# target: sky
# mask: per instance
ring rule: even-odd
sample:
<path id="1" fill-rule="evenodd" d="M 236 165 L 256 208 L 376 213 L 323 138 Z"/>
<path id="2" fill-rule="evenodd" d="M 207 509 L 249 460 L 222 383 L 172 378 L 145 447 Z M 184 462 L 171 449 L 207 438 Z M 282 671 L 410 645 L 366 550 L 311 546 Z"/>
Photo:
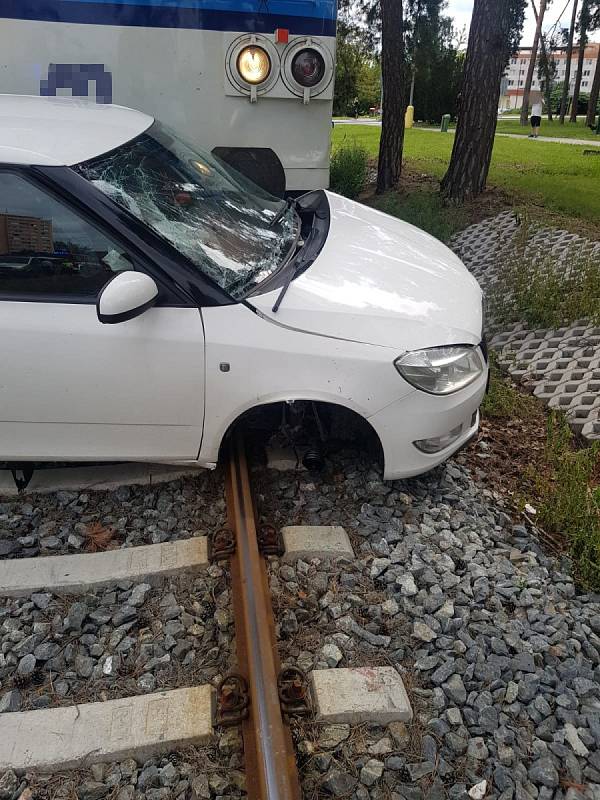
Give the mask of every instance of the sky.
<path id="1" fill-rule="evenodd" d="M 553 0 L 546 13 L 544 21 L 544 31 L 553 26 L 557 18 L 561 15 L 561 25 L 568 28 L 572 11 L 572 0 Z M 466 27 L 468 32 L 473 5 L 473 0 L 447 0 L 447 13 L 454 18 L 458 28 Z M 528 8 L 522 40 L 524 46 L 532 44 L 535 28 L 535 19 L 531 5 L 528 1 Z M 597 34 L 591 38 L 596 40 L 600 38 Z"/>

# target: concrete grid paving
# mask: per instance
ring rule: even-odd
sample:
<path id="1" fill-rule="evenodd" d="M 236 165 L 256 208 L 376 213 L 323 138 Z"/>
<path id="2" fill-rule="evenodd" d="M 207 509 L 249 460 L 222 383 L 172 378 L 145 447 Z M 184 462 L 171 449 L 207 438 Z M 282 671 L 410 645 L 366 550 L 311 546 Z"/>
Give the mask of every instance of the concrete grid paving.
<path id="1" fill-rule="evenodd" d="M 517 323 L 502 330 L 492 318 L 490 347 L 497 353 L 500 364 L 508 370 L 513 379 L 527 387 L 550 407 L 564 411 L 574 432 L 589 440 L 600 440 L 600 326 L 593 325 L 589 320 L 580 320 L 569 326 L 545 330 L 531 330 L 523 323 Z M 520 233 L 521 221 L 513 212 L 508 211 L 469 227 L 455 236 L 450 245 L 481 285 L 485 293 L 489 295 L 500 277 L 502 258 Z M 564 230 L 541 228 L 532 229 L 525 242 L 520 240 L 519 245 L 535 252 L 542 252 L 559 268 L 569 268 L 569 256 L 576 250 L 580 256 L 600 259 L 600 242 L 595 242 Z"/>

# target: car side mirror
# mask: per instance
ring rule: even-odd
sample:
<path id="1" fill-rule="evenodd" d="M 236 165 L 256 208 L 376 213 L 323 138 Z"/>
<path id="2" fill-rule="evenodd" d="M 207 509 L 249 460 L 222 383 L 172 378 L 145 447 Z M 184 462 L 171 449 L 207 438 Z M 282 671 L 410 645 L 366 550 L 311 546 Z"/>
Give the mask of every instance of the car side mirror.
<path id="1" fill-rule="evenodd" d="M 119 273 L 106 284 L 99 295 L 97 303 L 97 313 L 99 321 L 106 324 L 113 324 L 127 321 L 142 314 L 157 302 L 159 291 L 156 282 L 149 276 L 141 272 L 125 271 Z"/>

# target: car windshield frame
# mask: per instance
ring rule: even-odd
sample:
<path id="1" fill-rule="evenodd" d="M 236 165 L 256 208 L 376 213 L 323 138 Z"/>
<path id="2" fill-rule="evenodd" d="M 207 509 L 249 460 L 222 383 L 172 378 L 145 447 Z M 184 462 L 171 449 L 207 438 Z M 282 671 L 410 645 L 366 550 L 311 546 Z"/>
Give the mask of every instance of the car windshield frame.
<path id="1" fill-rule="evenodd" d="M 292 205 L 269 194 L 217 157 L 190 146 L 158 121 L 145 132 L 111 151 L 77 165 L 74 169 L 97 189 L 131 214 L 178 252 L 193 269 L 209 279 L 236 301 L 242 301 L 262 284 L 284 269 L 296 252 L 300 243 L 301 219 Z"/>

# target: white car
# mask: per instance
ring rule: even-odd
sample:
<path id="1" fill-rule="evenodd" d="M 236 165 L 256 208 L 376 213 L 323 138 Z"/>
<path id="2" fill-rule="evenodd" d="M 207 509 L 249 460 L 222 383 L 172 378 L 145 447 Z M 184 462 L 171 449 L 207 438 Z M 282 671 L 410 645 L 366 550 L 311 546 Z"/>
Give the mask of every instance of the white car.
<path id="1" fill-rule="evenodd" d="M 131 460 L 216 466 L 222 441 L 235 422 L 253 409 L 280 403 L 306 404 L 326 413 L 342 407 L 366 421 L 381 443 L 387 480 L 423 473 L 445 460 L 475 434 L 488 374 L 480 287 L 456 256 L 441 243 L 415 227 L 321 189 L 287 203 L 268 195 L 213 157 L 193 150 L 157 121 L 135 110 L 68 99 L 0 95 L 0 259 L 42 259 L 46 270 L 0 269 L 0 461 L 78 461 Z"/>

